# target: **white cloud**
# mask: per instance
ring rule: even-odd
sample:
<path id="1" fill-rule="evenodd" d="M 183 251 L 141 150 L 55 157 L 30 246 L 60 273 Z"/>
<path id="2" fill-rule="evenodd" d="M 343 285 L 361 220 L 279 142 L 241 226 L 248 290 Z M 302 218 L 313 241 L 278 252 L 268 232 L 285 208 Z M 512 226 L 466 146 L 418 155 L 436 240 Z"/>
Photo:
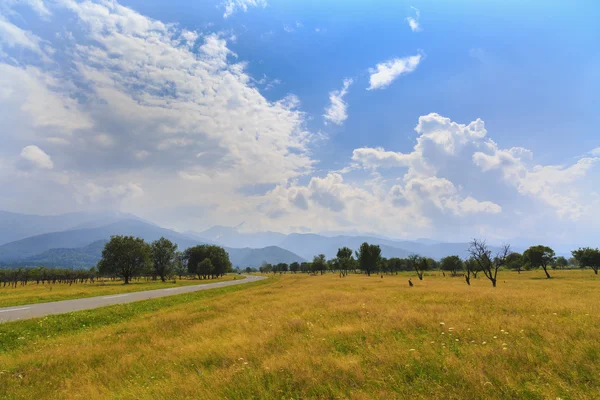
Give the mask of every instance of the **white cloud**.
<path id="1" fill-rule="evenodd" d="M 414 17 L 412 16 L 407 17 L 406 20 L 409 26 L 413 32 L 417 32 L 421 31 L 420 22 L 419 23 L 420 17 L 420 10 L 414 7 L 410 8 L 414 11 L 415 15 Z"/>
<path id="2" fill-rule="evenodd" d="M 52 169 L 54 168 L 54 164 L 49 155 L 37 146 L 33 145 L 30 145 L 23 148 L 20 154 L 21 165 L 26 168 Z"/>
<path id="3" fill-rule="evenodd" d="M 509 184 L 516 187 L 519 193 L 534 197 L 546 203 L 554 208 L 559 216 L 575 220 L 581 218 L 585 211 L 579 199 L 577 191 L 569 185 L 585 177 L 588 172 L 600 161 L 599 157 L 586 157 L 579 159 L 576 163 L 569 166 L 559 165 L 530 165 L 534 154 L 525 148 L 512 148 L 507 150 L 499 149 L 495 142 L 488 140 L 483 151 L 475 152 L 472 157 L 474 163 L 484 172 L 496 170 L 501 171 L 503 179 Z"/>
<path id="4" fill-rule="evenodd" d="M 9 47 L 20 47 L 29 49 L 37 53 L 41 53 L 40 44 L 40 38 L 30 32 L 23 30 L 3 19 L 0 14 L 0 50 L 2 47 L 2 42 Z"/>
<path id="5" fill-rule="evenodd" d="M 246 62 L 231 51 L 225 35 L 194 32 L 145 17 L 112 1 L 99 3 L 58 0 L 47 3 L 48 11 L 41 20 L 28 14 L 14 24 L 19 28 L 39 26 L 41 32 L 60 22 L 71 35 L 40 36 L 40 44 L 62 50 L 60 55 L 45 53 L 52 63 L 40 63 L 42 55 L 32 52 L 18 64 L 0 55 L 0 120 L 4 134 L 0 148 L 0 208 L 43 213 L 50 213 L 106 207 L 136 214 L 184 230 L 212 224 L 235 225 L 243 220 L 260 230 L 346 230 L 375 232 L 399 237 L 442 236 L 455 240 L 485 232 L 502 237 L 539 231 L 540 222 L 548 235 L 564 231 L 573 220 L 593 233 L 600 221 L 599 199 L 592 183 L 598 180 L 598 149 L 573 162 L 539 165 L 529 150 L 517 147 L 505 149 L 489 138 L 484 122 L 478 118 L 464 125 L 434 113 L 420 117 L 415 128 L 417 141 L 404 148 L 405 132 L 392 141 L 400 148 L 361 147 L 348 154 L 348 162 L 334 163 L 337 173 L 317 163 L 312 152 L 320 136 L 306 131 L 307 116 L 294 94 L 271 102 L 260 93 L 271 83 L 266 78 L 262 83 L 248 74 Z M 414 70 L 423 59 L 420 54 L 415 61 L 382 63 L 372 71 L 371 89 L 387 87 L 395 78 Z M 351 83 L 330 94 L 331 103 L 324 113 L 326 122 L 343 123 L 348 115 L 345 99 Z M 22 198 L 36 198 L 43 191 L 45 202 L 22 202 Z M 43 148 L 25 150 L 34 143 Z M 242 194 L 251 186 L 252 196 Z M 73 68 L 55 68 L 66 63 Z"/>
<path id="6" fill-rule="evenodd" d="M 412 72 L 416 69 L 423 58 L 423 54 L 420 53 L 416 55 L 402 58 L 395 58 L 385 62 L 377 64 L 375 68 L 369 69 L 370 77 L 370 87 L 366 90 L 381 89 L 385 88 L 388 86 L 396 79 L 401 76 Z"/>
<path id="7" fill-rule="evenodd" d="M 333 123 L 337 125 L 341 125 L 348 117 L 347 112 L 347 104 L 344 100 L 344 98 L 347 94 L 350 86 L 353 82 L 353 79 L 348 78 L 343 81 L 343 87 L 339 90 L 333 91 L 329 93 L 329 96 L 331 104 L 327 107 L 323 116 L 325 120 Z"/>
<path id="8" fill-rule="evenodd" d="M 600 156 L 600 147 L 593 149 L 590 153 L 591 155 L 596 156 Z"/>
<path id="9" fill-rule="evenodd" d="M 220 5 L 226 9 L 223 15 L 224 18 L 227 18 L 234 14 L 235 12 L 240 11 L 246 12 L 250 7 L 260 7 L 264 8 L 268 5 L 266 0 L 227 0 Z"/>
<path id="10" fill-rule="evenodd" d="M 253 86 L 251 77 L 245 72 L 246 62 L 237 62 L 237 56 L 227 46 L 227 42 L 221 35 L 190 32 L 143 16 L 115 2 L 97 3 L 61 0 L 50 4 L 49 20 L 37 20 L 36 24 L 54 24 L 54 15 L 61 15 L 60 22 L 73 36 L 52 35 L 43 39 L 65 50 L 60 57 L 75 67 L 63 70 L 37 65 L 11 65 L 0 57 L 0 117 L 6 130 L 20 134 L 8 136 L 0 149 L 0 157 L 12 157 L 32 141 L 44 142 L 51 154 L 60 154 L 60 167 L 70 176 L 68 187 L 48 191 L 43 213 L 67 211 L 93 202 L 80 201 L 89 182 L 107 188 L 126 186 L 133 182 L 153 197 L 137 196 L 134 204 L 131 196 L 119 197 L 118 207 L 133 205 L 131 211 L 142 214 L 160 208 L 158 204 L 168 204 L 171 209 L 184 199 L 194 199 L 198 207 L 210 207 L 215 204 L 235 208 L 245 201 L 238 189 L 245 185 L 282 183 L 310 172 L 314 163 L 310 156 L 311 135 L 305 128 L 306 115 L 301 111 L 299 99 L 291 94 L 278 101 L 269 101 Z M 202 176 L 209 181 L 211 190 L 188 183 L 187 178 Z M 145 162 L 152 152 L 152 171 Z"/>

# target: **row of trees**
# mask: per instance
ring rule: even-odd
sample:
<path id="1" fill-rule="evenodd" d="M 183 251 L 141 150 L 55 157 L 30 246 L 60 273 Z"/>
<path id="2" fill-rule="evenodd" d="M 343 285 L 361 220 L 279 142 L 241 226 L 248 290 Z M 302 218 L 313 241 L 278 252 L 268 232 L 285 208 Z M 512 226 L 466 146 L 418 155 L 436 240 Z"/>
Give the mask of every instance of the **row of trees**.
<path id="1" fill-rule="evenodd" d="M 597 275 L 600 264 L 600 250 L 589 248 L 581 248 L 572 252 L 573 258 L 570 262 L 563 257 L 556 257 L 554 250 L 546 246 L 532 246 L 522 254 L 512 252 L 509 245 L 505 245 L 495 252 L 483 240 L 474 240 L 470 243 L 468 259 L 463 260 L 457 255 L 447 256 L 438 261 L 431 258 L 423 257 L 415 254 L 405 258 L 393 258 L 387 259 L 381 256 L 380 246 L 363 243 L 356 253 L 346 247 L 340 248 L 335 258 L 329 260 L 322 254 L 315 256 L 312 262 L 294 263 L 289 264 L 283 263 L 273 265 L 264 263 L 259 270 L 263 273 L 284 273 L 289 271 L 293 273 L 301 272 L 306 273 L 322 274 L 328 271 L 339 273 L 342 277 L 347 275 L 349 271 L 361 272 L 369 276 L 373 274 L 392 274 L 404 271 L 414 271 L 421 281 L 426 271 L 439 270 L 452 276 L 464 275 L 466 283 L 470 285 L 472 279 L 476 279 L 480 272 L 496 287 L 498 278 L 498 272 L 503 269 L 511 269 L 520 273 L 523 270 L 542 269 L 547 278 L 551 278 L 549 270 L 577 264 L 581 267 L 590 267 Z"/>
<path id="2" fill-rule="evenodd" d="M 113 236 L 103 249 L 102 258 L 98 264 L 98 271 L 105 276 L 117 276 L 123 279 L 126 285 L 134 277 L 151 274 L 155 279 L 159 277 L 163 282 L 176 275 L 180 277 L 186 273 L 194 275 L 201 279 L 215 278 L 233 270 L 228 254 L 222 247 L 210 245 L 200 245 L 189 248 L 182 252 L 177 252 L 177 245 L 164 237 L 149 244 L 142 239 L 130 236 Z"/>
<path id="3" fill-rule="evenodd" d="M 233 270 L 228 254 L 222 247 L 209 245 L 201 245 L 189 248 L 183 252 L 178 251 L 178 246 L 167 239 L 161 238 L 151 243 L 146 242 L 140 238 L 129 236 L 113 236 L 106 244 L 102 252 L 102 257 L 97 266 L 88 270 L 80 269 L 50 268 L 43 267 L 29 268 L 5 269 L 0 270 L 0 287 L 24 285 L 30 282 L 55 284 L 60 283 L 71 284 L 75 283 L 94 282 L 97 278 L 123 279 L 126 285 L 133 279 L 139 279 L 143 278 L 166 281 L 174 277 L 192 276 L 201 279 L 215 278 Z"/>
<path id="4" fill-rule="evenodd" d="M 89 282 L 93 283 L 98 278 L 98 272 L 96 268 L 84 269 L 77 270 L 64 268 L 47 268 L 43 267 L 28 268 L 0 269 L 0 286 L 4 287 L 8 286 L 15 287 L 19 285 L 23 286 L 30 282 L 41 283 L 58 284 L 68 284 Z"/>

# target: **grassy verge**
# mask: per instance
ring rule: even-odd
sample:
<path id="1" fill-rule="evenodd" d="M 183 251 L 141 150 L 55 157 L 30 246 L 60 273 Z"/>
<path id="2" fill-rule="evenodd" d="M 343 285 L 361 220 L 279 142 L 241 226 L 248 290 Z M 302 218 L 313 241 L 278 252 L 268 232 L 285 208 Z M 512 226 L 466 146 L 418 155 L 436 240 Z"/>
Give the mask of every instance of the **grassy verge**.
<path id="1" fill-rule="evenodd" d="M 127 285 L 123 285 L 123 281 L 108 281 L 92 283 L 77 283 L 72 285 L 64 284 L 38 284 L 30 282 L 25 286 L 9 287 L 0 287 L 0 308 L 29 304 L 49 302 L 82 298 L 134 292 L 200 284 L 203 284 L 244 278 L 236 275 L 227 275 L 217 279 L 202 280 L 192 279 L 187 279 L 163 282 L 159 281 L 134 281 Z"/>
<path id="2" fill-rule="evenodd" d="M 350 398 L 354 399 L 393 398 L 454 399 L 600 399 L 600 280 L 586 271 L 555 272 L 556 279 L 537 279 L 539 272 L 516 273 L 503 271 L 496 289 L 480 277 L 469 288 L 461 278 L 428 276 L 410 289 L 406 275 L 382 278 L 290 275 L 245 285 L 35 320 L 0 325 L 0 398 L 88 398 L 153 399 L 160 398 L 249 399 Z"/>

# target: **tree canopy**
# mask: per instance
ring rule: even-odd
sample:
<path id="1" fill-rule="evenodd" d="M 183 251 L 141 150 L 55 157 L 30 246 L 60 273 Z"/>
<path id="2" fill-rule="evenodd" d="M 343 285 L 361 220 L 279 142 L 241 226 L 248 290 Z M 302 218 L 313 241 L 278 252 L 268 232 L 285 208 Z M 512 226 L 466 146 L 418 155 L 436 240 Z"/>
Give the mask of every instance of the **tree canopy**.
<path id="1" fill-rule="evenodd" d="M 572 251 L 572 255 L 577 261 L 581 268 L 589 267 L 597 274 L 600 267 L 600 250 L 587 247 L 585 248 L 580 248 L 577 250 Z"/>
<path id="2" fill-rule="evenodd" d="M 199 245 L 187 249 L 184 253 L 187 262 L 188 272 L 192 274 L 196 274 L 199 278 L 204 279 L 218 277 L 232 270 L 232 266 L 228 254 L 222 247 L 213 245 Z M 202 263 L 205 259 L 209 259 L 211 263 Z"/>
<path id="3" fill-rule="evenodd" d="M 369 275 L 377 270 L 377 267 L 381 259 L 381 250 L 380 246 L 376 245 L 370 245 L 366 242 L 361 245 L 359 250 L 356 254 L 361 271 L 362 270 L 367 273 L 368 277 Z"/>
<path id="4" fill-rule="evenodd" d="M 554 250 L 549 247 L 541 245 L 532 246 L 523 253 L 523 259 L 530 268 L 537 268 L 541 267 L 544 271 L 547 278 L 551 278 L 549 273 L 547 267 L 552 264 L 555 258 L 555 254 Z"/>
<path id="5" fill-rule="evenodd" d="M 98 265 L 99 272 L 104 275 L 113 274 L 124 279 L 127 285 L 133 276 L 139 275 L 150 268 L 152 260 L 152 251 L 151 246 L 142 239 L 131 236 L 112 236 L 109 242 L 107 242 L 102 252 L 102 258 Z"/>

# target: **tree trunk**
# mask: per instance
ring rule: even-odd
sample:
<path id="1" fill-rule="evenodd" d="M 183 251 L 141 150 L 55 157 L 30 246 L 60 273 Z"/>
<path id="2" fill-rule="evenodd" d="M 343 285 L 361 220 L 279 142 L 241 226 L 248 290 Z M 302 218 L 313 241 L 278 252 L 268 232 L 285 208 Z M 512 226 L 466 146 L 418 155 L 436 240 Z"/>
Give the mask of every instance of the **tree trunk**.
<path id="1" fill-rule="evenodd" d="M 551 277 L 547 270 L 547 267 L 545 266 L 543 266 L 543 268 L 547 278 L 550 279 Z"/>
<path id="2" fill-rule="evenodd" d="M 496 279 L 491 279 L 493 287 L 495 288 L 496 287 L 496 283 L 497 283 Z"/>

